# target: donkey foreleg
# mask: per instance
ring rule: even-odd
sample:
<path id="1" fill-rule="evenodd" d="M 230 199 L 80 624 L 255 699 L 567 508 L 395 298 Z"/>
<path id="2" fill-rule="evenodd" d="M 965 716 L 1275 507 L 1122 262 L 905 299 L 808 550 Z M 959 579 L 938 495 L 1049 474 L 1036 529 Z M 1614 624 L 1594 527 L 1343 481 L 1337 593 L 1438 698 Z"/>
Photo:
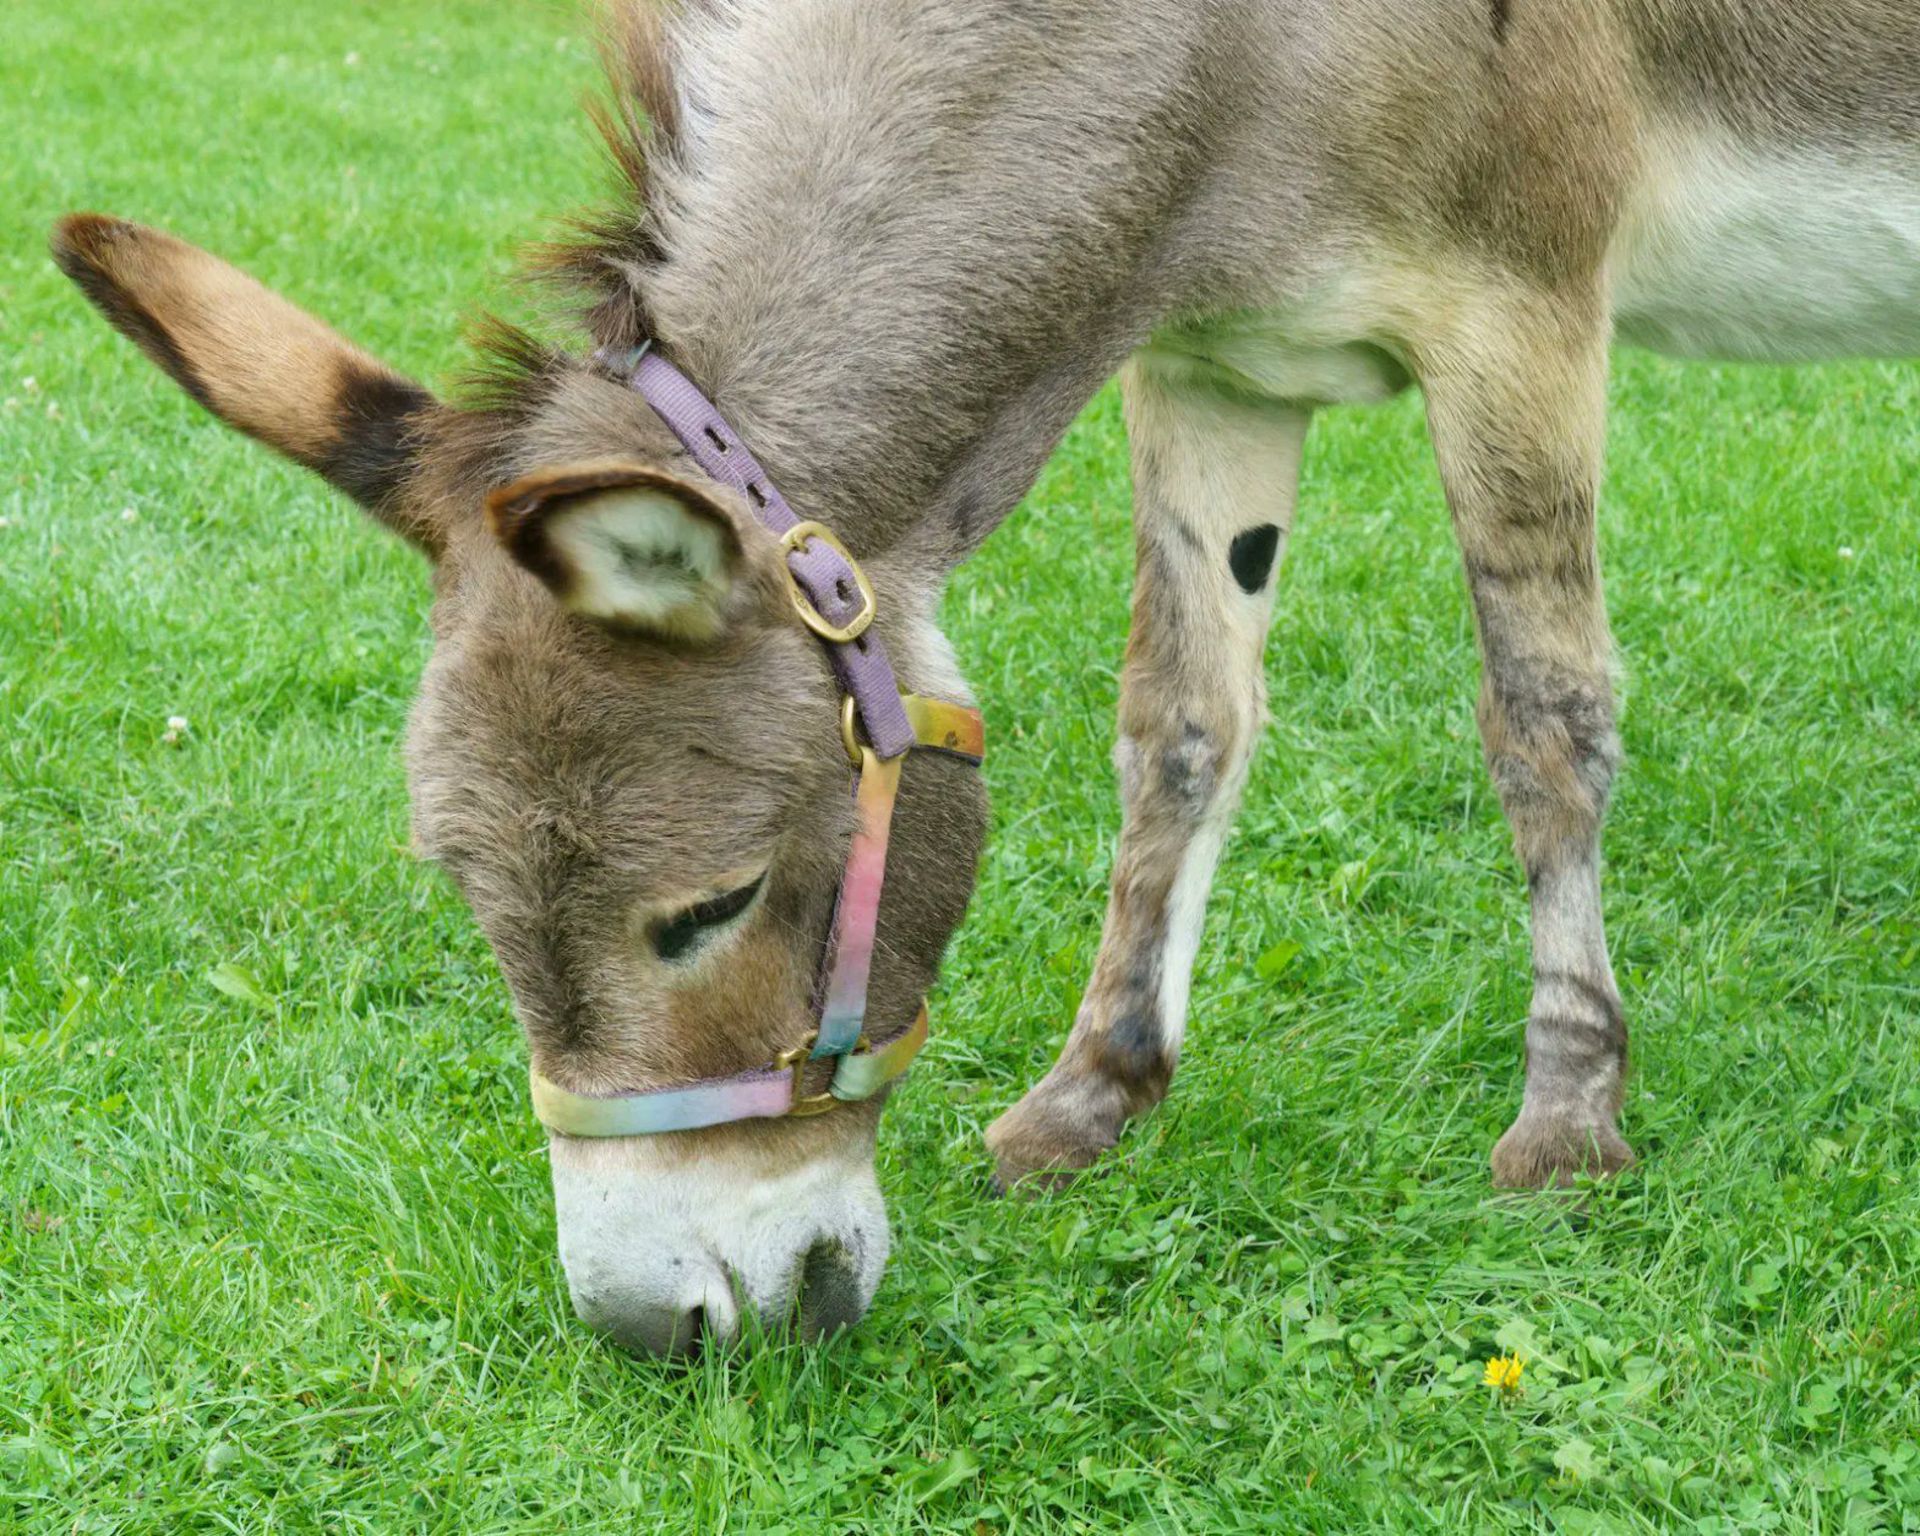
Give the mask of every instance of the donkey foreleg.
<path id="1" fill-rule="evenodd" d="M 1604 438 L 1607 324 L 1598 295 L 1548 296 L 1516 286 L 1446 306 L 1446 332 L 1417 346 L 1417 366 L 1474 608 L 1483 667 L 1478 713 L 1485 754 L 1526 873 L 1531 901 L 1534 992 L 1526 1029 L 1526 1080 L 1522 1112 L 1492 1152 L 1494 1179 L 1502 1186 L 1535 1187 L 1568 1183 L 1578 1172 L 1612 1173 L 1634 1158 L 1616 1127 L 1626 1072 L 1627 1036 L 1602 929 L 1599 871 L 1600 828 L 1619 751 L 1609 666 L 1610 642 L 1597 560 L 1595 506 Z"/>
<path id="2" fill-rule="evenodd" d="M 1116 756 L 1124 815 L 1100 950 L 1073 1028 L 1057 1063 L 987 1134 L 1004 1185 L 1035 1174 L 1059 1178 L 1085 1167 L 1115 1143 L 1126 1121 L 1164 1097 L 1178 1059 L 1207 892 L 1265 709 L 1263 643 L 1272 608 L 1274 575 L 1291 525 L 1307 411 L 1260 401 L 1186 360 L 1147 353 L 1131 362 L 1122 377 L 1133 462 L 1136 571 L 1131 630 L 1122 678 Z"/>

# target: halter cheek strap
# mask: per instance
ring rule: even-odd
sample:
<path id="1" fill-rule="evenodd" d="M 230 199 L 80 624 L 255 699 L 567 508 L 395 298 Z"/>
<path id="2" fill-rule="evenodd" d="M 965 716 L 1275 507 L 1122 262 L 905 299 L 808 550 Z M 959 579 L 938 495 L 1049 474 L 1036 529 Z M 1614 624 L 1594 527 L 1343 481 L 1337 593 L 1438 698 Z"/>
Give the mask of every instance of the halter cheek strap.
<path id="1" fill-rule="evenodd" d="M 978 764 L 985 751 L 981 715 L 969 706 L 902 693 L 880 638 L 869 630 L 878 605 L 872 587 L 846 547 L 825 527 L 800 519 L 710 401 L 674 366 L 645 347 L 619 360 L 600 358 L 639 391 L 707 474 L 741 493 L 783 548 L 794 605 L 800 620 L 826 643 L 843 694 L 842 737 L 853 771 L 856 822 L 816 985 L 817 1026 L 807 1039 L 760 1068 L 731 1076 L 636 1093 L 587 1096 L 560 1088 L 535 1070 L 529 1073 L 536 1116 L 552 1131 L 578 1137 L 623 1137 L 703 1128 L 745 1119 L 811 1115 L 869 1098 L 904 1072 L 928 1039 L 925 1002 L 908 1025 L 872 1040 L 862 1033 L 891 823 L 904 757 L 915 748 L 944 752 Z"/>

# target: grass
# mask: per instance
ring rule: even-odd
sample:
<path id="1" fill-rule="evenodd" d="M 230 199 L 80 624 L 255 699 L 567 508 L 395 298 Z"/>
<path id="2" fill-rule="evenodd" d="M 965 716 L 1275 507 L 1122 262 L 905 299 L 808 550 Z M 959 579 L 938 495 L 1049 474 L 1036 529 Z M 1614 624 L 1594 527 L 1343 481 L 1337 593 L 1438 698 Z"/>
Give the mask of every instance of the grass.
<path id="1" fill-rule="evenodd" d="M 1523 893 L 1473 740 L 1471 630 L 1416 401 L 1319 422 L 1268 664 L 1276 713 L 1222 874 L 1199 964 L 1187 1060 L 1171 1102 L 1127 1139 L 1111 1175 L 1043 1203 L 988 1202 L 981 1132 L 1057 1049 L 1093 955 L 1117 816 L 1108 750 L 1129 578 L 1128 494 L 1116 401 L 1095 401 L 1028 502 L 955 583 L 946 614 L 991 719 L 997 826 L 978 899 L 936 1000 L 937 1038 L 882 1134 L 898 1251 L 870 1321 L 828 1350 L 769 1342 L 685 1372 L 624 1358 L 571 1322 L 517 1031 L 484 944 L 442 881 L 408 860 L 397 739 L 426 644 L 422 569 L 316 484 L 202 417 L 69 292 L 43 255 L 46 222 L 85 205 L 161 222 L 214 245 L 421 376 L 451 370 L 461 305 L 500 296 L 511 247 L 591 185 L 573 102 L 590 66 L 564 9 L 460 0 L 261 7 L 230 0 L 125 0 L 108 26 L 82 6 L 15 0 L 0 69 L 10 188 L 0 253 L 0 1527 L 10 1531 L 1848 1531 L 1920 1529 L 1920 1049 L 1920 511 L 1920 369 L 1870 364 L 1787 373 L 1620 362 L 1604 542 L 1625 676 L 1629 751 L 1608 838 L 1610 921 L 1637 1054 L 1626 1128 L 1646 1161 L 1576 1222 L 1489 1193 L 1484 1155 L 1517 1106 L 1527 975 Z M 1480 1385 L 1486 1358 L 1517 1349 L 1528 1361 L 1517 1402 Z"/>

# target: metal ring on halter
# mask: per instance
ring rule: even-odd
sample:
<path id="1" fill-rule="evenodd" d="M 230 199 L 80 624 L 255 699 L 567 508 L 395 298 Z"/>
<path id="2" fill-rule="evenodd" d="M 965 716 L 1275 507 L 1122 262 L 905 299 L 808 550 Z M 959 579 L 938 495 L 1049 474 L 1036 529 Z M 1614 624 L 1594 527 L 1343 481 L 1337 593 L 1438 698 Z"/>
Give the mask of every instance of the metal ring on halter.
<path id="1" fill-rule="evenodd" d="M 804 1097 L 801 1092 L 802 1077 L 819 1034 L 816 1030 L 810 1032 L 802 1044 L 774 1056 L 772 1065 L 775 1070 L 789 1072 L 791 1082 L 791 1101 L 786 1111 L 787 1117 L 804 1118 L 824 1113 L 836 1107 L 841 1101 L 830 1092 Z"/>
<path id="2" fill-rule="evenodd" d="M 857 701 L 851 694 L 843 695 L 840 717 L 841 739 L 850 763 L 858 771 L 864 764 L 864 748 L 858 737 L 857 723 L 858 715 Z"/>
<path id="3" fill-rule="evenodd" d="M 851 574 L 862 601 L 861 609 L 845 624 L 836 624 L 820 612 L 812 598 L 788 566 L 787 571 L 791 597 L 797 613 L 809 629 L 830 643 L 849 643 L 857 639 L 871 625 L 877 610 L 876 595 L 866 575 L 842 542 L 826 526 L 814 521 L 804 520 L 794 524 L 780 537 L 780 546 L 786 554 L 804 553 L 808 542 L 818 540 L 841 558 Z"/>

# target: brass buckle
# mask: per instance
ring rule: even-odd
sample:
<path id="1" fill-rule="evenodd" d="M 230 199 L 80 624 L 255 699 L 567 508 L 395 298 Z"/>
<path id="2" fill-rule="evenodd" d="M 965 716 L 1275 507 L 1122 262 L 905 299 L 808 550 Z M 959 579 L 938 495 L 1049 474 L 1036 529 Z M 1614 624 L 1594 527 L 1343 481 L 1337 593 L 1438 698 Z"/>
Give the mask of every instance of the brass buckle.
<path id="1" fill-rule="evenodd" d="M 848 643 L 858 638 L 872 623 L 877 607 L 873 588 L 854 557 L 831 531 L 818 522 L 800 521 L 782 536 L 780 542 L 783 554 L 799 553 L 810 540 L 818 539 L 840 556 L 851 571 L 862 601 L 861 610 L 844 625 L 836 625 L 820 613 L 788 566 L 786 570 L 792 602 L 803 623 L 821 638 L 834 643 Z"/>
<path id="2" fill-rule="evenodd" d="M 836 1107 L 841 1102 L 829 1092 L 811 1096 L 801 1096 L 802 1075 L 819 1033 L 815 1029 L 800 1045 L 774 1056 L 773 1067 L 777 1070 L 788 1071 L 791 1077 L 790 1096 L 791 1101 L 785 1113 L 789 1117 L 805 1118 L 822 1114 Z"/>

